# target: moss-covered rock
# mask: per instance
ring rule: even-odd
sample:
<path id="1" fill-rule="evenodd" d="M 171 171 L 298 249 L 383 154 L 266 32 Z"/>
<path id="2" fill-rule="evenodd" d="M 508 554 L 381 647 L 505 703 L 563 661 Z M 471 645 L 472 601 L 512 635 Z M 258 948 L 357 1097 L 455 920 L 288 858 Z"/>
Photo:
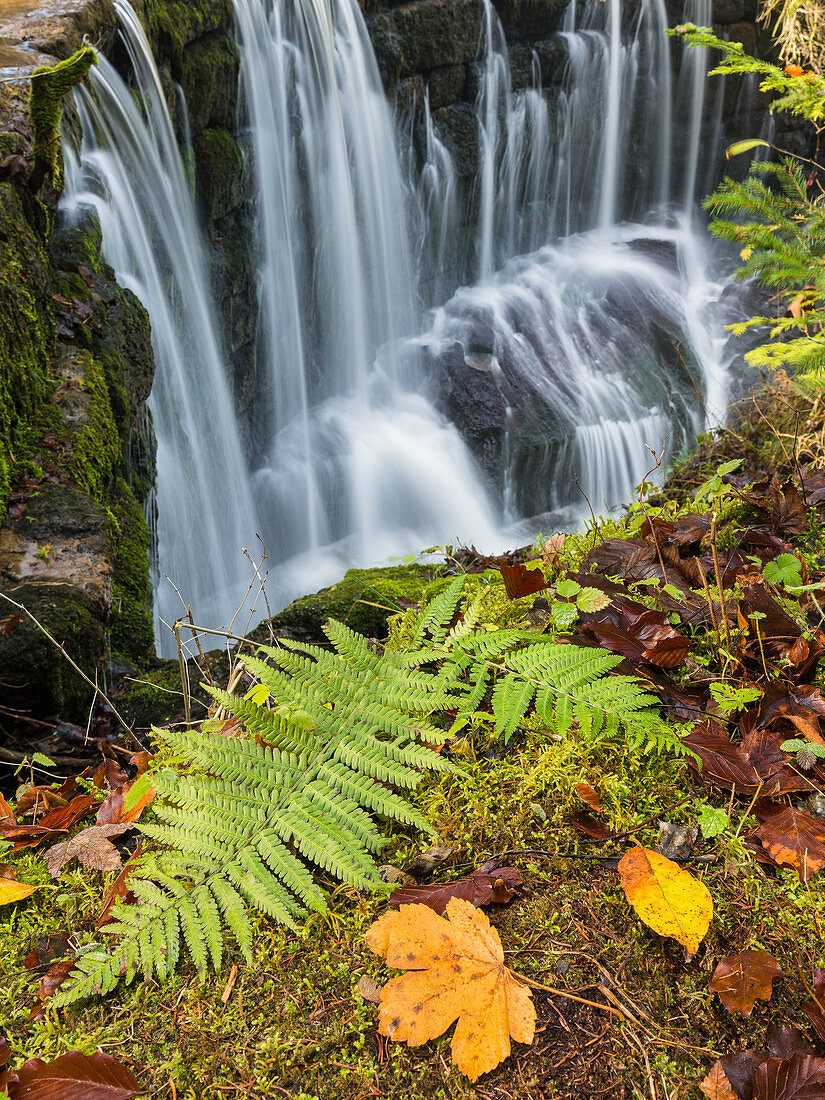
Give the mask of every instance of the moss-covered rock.
<path id="1" fill-rule="evenodd" d="M 385 637 L 387 619 L 411 601 L 418 602 L 430 592 L 433 585 L 441 583 L 439 566 L 414 565 L 349 570 L 341 581 L 314 594 L 299 598 L 270 620 L 259 625 L 250 635 L 252 640 L 266 645 L 270 636 L 270 625 L 275 636 L 282 636 L 305 642 L 324 642 L 323 624 L 330 618 L 335 618 L 368 637 Z"/>
<path id="2" fill-rule="evenodd" d="M 570 0 L 493 0 L 508 41 L 523 38 L 539 38 L 552 33 L 558 29 L 561 18 Z"/>
<path id="3" fill-rule="evenodd" d="M 239 66 L 238 50 L 233 40 L 224 35 L 214 34 L 196 41 L 185 48 L 182 55 L 180 74 L 180 83 L 186 99 L 192 134 L 196 136 L 208 128 L 233 129 L 236 115 Z"/>
<path id="4" fill-rule="evenodd" d="M 482 9 L 478 0 L 418 0 L 418 2 L 370 16 L 367 21 L 384 81 L 469 61 L 477 55 L 482 25 Z"/>
<path id="5" fill-rule="evenodd" d="M 46 483 L 29 499 L 26 513 L 15 526 L 0 527 L 0 587 L 8 597 L 26 608 L 92 679 L 106 647 L 106 637 L 111 611 L 112 537 L 110 516 L 104 507 L 76 488 Z M 92 691 L 61 656 L 55 646 L 31 620 L 0 599 L 0 617 L 12 616 L 8 633 L 0 630 L 0 679 L 3 683 L 4 701 L 14 709 L 36 713 L 57 713 L 80 716 L 87 708 Z"/>
<path id="6" fill-rule="evenodd" d="M 174 66 L 179 69 L 185 47 L 195 41 L 230 25 L 232 17 L 231 0 L 137 0 L 135 5 L 150 40 L 156 47 L 158 56 L 170 58 Z"/>
<path id="7" fill-rule="evenodd" d="M 207 219 L 211 222 L 223 217 L 240 204 L 243 198 L 242 184 L 243 158 L 237 143 L 226 129 L 208 129 L 193 140 L 197 170 L 196 174 L 199 194 Z"/>
<path id="8" fill-rule="evenodd" d="M 153 652 L 154 636 L 152 609 L 152 597 L 149 569 L 149 530 L 141 507 L 125 482 L 120 480 L 113 502 L 112 511 L 117 528 L 114 549 L 112 592 L 113 623 L 110 638 L 110 648 L 115 657 L 141 661 Z"/>
<path id="9" fill-rule="evenodd" d="M 37 410 L 50 391 L 49 364 L 55 341 L 55 323 L 48 291 L 50 274 L 43 240 L 31 223 L 26 207 L 31 205 L 19 188 L 9 183 L 0 183 L 0 520 L 5 512 L 5 501 L 11 485 L 13 466 L 27 448 L 27 439 Z"/>
<path id="10" fill-rule="evenodd" d="M 39 66 L 31 75 L 29 108 L 33 131 L 34 169 L 28 185 L 36 192 L 48 176 L 52 185 L 58 192 L 63 188 L 63 164 L 61 144 L 61 122 L 64 100 L 97 62 L 97 55 L 90 45 L 83 45 L 76 53 L 52 66 Z"/>

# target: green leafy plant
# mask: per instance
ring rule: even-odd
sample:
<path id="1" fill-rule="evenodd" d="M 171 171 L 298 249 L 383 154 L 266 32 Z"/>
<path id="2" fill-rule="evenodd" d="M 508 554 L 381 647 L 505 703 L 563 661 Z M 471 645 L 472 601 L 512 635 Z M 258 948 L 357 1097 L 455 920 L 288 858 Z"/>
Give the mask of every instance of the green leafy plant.
<path id="1" fill-rule="evenodd" d="M 726 178 L 704 204 L 716 216 L 709 227 L 716 236 L 737 243 L 743 263 L 736 273 L 738 279 L 756 278 L 764 287 L 774 290 L 779 307 L 776 316 L 757 315 L 729 327 L 738 336 L 751 329 L 768 327 L 771 341 L 746 352 L 746 359 L 756 366 L 785 367 L 797 373 L 801 381 L 820 386 L 825 368 L 825 212 L 819 187 L 809 187 L 811 161 L 788 154 L 777 163 L 755 163 L 742 183 Z M 708 47 L 721 51 L 722 61 L 710 72 L 723 75 L 758 74 L 761 90 L 773 96 L 772 109 L 803 117 L 816 124 L 825 117 L 825 78 L 791 64 L 784 69 L 746 54 L 740 43 L 724 41 L 707 29 L 688 24 L 675 29 L 691 46 Z M 728 151 L 729 156 L 748 151 L 761 142 L 757 138 L 735 143 Z"/>
<path id="2" fill-rule="evenodd" d="M 736 688 L 724 683 L 712 683 L 709 688 L 710 693 L 716 704 L 718 710 L 724 718 L 728 718 L 735 712 L 744 708 L 751 703 L 761 698 L 763 692 L 758 688 Z"/>
<path id="3" fill-rule="evenodd" d="M 466 594 L 464 578 L 456 577 L 420 618 L 402 660 L 409 667 L 437 666 L 442 684 L 452 684 L 459 703 L 450 733 L 454 734 L 471 724 L 488 697 L 497 735 L 507 742 L 531 709 L 551 732 L 565 737 L 575 727 L 586 740 L 623 736 L 631 747 L 657 752 L 686 753 L 677 726 L 663 722 L 657 709 L 658 701 L 635 676 L 608 675 L 621 661 L 621 657 L 603 650 L 556 643 L 521 629 L 486 629 L 482 623 L 483 595 L 470 596 L 462 615 L 455 622 L 461 600 Z M 595 589 L 578 588 L 587 601 Z"/>
<path id="4" fill-rule="evenodd" d="M 242 720 L 247 735 L 238 738 L 219 731 L 155 730 L 166 755 L 166 767 L 151 774 L 156 822 L 139 827 L 158 847 L 139 859 L 127 882 L 137 904 L 116 903 L 113 920 L 101 931 L 118 939 L 111 953 L 96 949 L 79 956 L 73 982 L 54 1002 L 67 1003 L 112 989 L 122 977 L 131 982 L 138 973 L 163 979 L 171 974 L 182 951 L 187 950 L 200 974 L 221 964 L 225 924 L 247 959 L 251 959 L 252 935 L 247 911 L 250 905 L 292 929 L 307 910 L 324 910 L 326 896 L 311 875 L 311 864 L 359 888 L 382 886 L 372 856 L 385 843 L 375 818 L 391 818 L 432 834 L 432 829 L 398 792 L 414 788 L 425 770 L 454 770 L 451 764 L 426 745 L 440 744 L 445 735 L 427 716 L 455 703 L 454 692 L 440 677 L 404 667 L 400 662 L 375 654 L 364 638 L 335 621 L 326 627 L 333 651 L 282 641 L 282 648 L 262 648 L 278 667 L 250 657 L 244 662 L 279 703 L 274 707 L 213 688 L 214 696 L 230 714 Z"/>
<path id="5" fill-rule="evenodd" d="M 723 833 L 729 823 L 728 813 L 722 808 L 714 807 L 708 804 L 704 804 L 697 818 L 697 823 L 704 837 L 710 839 Z"/>
<path id="6" fill-rule="evenodd" d="M 783 751 L 795 754 L 797 765 L 805 771 L 814 766 L 818 759 L 825 759 L 825 746 L 797 738 L 793 738 L 782 742 L 780 747 Z"/>
<path id="7" fill-rule="evenodd" d="M 766 562 L 762 568 L 763 575 L 768 582 L 775 585 L 781 585 L 790 589 L 800 588 L 803 584 L 800 561 L 795 555 L 785 553 L 778 556 L 774 561 Z"/>

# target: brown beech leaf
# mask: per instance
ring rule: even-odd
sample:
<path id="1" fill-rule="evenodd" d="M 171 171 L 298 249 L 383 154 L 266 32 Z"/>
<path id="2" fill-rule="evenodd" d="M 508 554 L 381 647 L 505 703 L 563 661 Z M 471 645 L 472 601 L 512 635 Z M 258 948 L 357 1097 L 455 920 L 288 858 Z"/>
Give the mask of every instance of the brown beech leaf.
<path id="1" fill-rule="evenodd" d="M 576 785 L 575 789 L 578 796 L 593 812 L 598 813 L 602 812 L 599 793 L 591 786 L 585 782 L 581 782 Z"/>
<path id="2" fill-rule="evenodd" d="M 31 816 L 34 821 L 52 810 L 66 805 L 68 801 L 60 789 L 54 790 L 50 785 L 29 785 L 17 799 L 16 808 L 18 816 Z"/>
<path id="3" fill-rule="evenodd" d="M 770 1001 L 773 981 L 782 975 L 782 971 L 774 957 L 764 951 L 746 950 L 735 956 L 723 958 L 718 965 L 709 984 L 710 990 L 716 993 L 728 1011 L 747 1017 L 752 1012 L 756 999 Z"/>
<path id="4" fill-rule="evenodd" d="M 803 1010 L 811 1025 L 820 1039 L 825 1043 L 825 969 L 817 969 L 814 974 L 813 990 L 816 1000 L 810 1000 L 803 1006 Z"/>
<path id="5" fill-rule="evenodd" d="M 733 744 L 727 736 L 698 727 L 683 739 L 683 743 L 693 751 L 700 759 L 702 773 L 721 781 L 724 785 L 734 787 L 738 792 L 752 794 L 761 782 L 761 777 L 751 761 L 746 757 L 739 747 Z M 695 767 L 695 761 L 689 757 L 689 763 Z"/>
<path id="6" fill-rule="evenodd" d="M 45 861 L 52 877 L 58 877 L 64 865 L 75 857 L 84 867 L 105 871 L 119 870 L 121 866 L 120 854 L 108 838 L 119 836 L 133 828 L 130 823 L 89 826 L 68 840 L 55 845 L 45 853 Z"/>
<path id="7" fill-rule="evenodd" d="M 754 1100 L 821 1100 L 825 1095 L 825 1059 L 796 1054 L 790 1059 L 770 1058 L 755 1070 L 753 1080 Z"/>
<path id="8" fill-rule="evenodd" d="M 78 1051 L 70 1051 L 49 1064 L 38 1058 L 31 1059 L 16 1071 L 18 1081 L 10 1090 L 11 1100 L 24 1097 L 34 1100 L 127 1100 L 143 1092 L 131 1071 L 108 1055 L 98 1051 L 89 1058 Z"/>
<path id="9" fill-rule="evenodd" d="M 465 901 L 454 897 L 447 905 L 448 921 L 422 905 L 405 906 L 382 916 L 366 931 L 366 945 L 386 960 L 388 966 L 409 972 L 390 980 L 383 989 L 379 1017 L 379 1031 L 385 1036 L 415 1047 L 437 1037 L 458 1020 L 451 1047 L 455 1065 L 473 1081 L 500 1064 L 511 1053 L 511 1038 L 525 1044 L 533 1043 L 536 1015 L 530 992 L 505 965 L 501 940 L 484 913 Z"/>
<path id="10" fill-rule="evenodd" d="M 523 896 L 526 892 L 521 874 L 515 867 L 503 866 L 489 873 L 479 871 L 452 882 L 402 887 L 391 894 L 389 904 L 395 906 L 414 904 L 424 904 L 439 914 L 444 913 L 451 898 L 460 898 L 477 907 L 483 907 L 492 904 L 506 904 L 516 896 Z"/>
<path id="11" fill-rule="evenodd" d="M 134 901 L 135 897 L 128 888 L 127 881 L 136 868 L 137 862 L 141 854 L 141 846 L 139 842 L 135 851 L 123 866 L 122 870 L 110 887 L 104 899 L 96 924 L 96 930 L 113 919 L 112 911 L 116 902 L 119 898 L 127 904 Z"/>
<path id="12" fill-rule="evenodd" d="M 795 1054 L 814 1055 L 814 1049 L 799 1029 L 795 1028 L 783 1023 L 772 1023 L 768 1025 L 766 1036 L 766 1042 L 771 1055 L 775 1057 L 790 1059 Z"/>
<path id="13" fill-rule="evenodd" d="M 760 840 L 766 850 L 777 863 L 792 866 L 797 872 L 801 881 L 806 882 L 825 865 L 825 819 L 789 807 L 767 820 L 751 835 Z"/>
<path id="14" fill-rule="evenodd" d="M 143 810 L 154 800 L 156 792 L 149 788 L 128 811 L 124 811 L 124 803 L 134 781 L 131 781 L 125 785 L 111 791 L 101 805 L 95 820 L 98 825 L 129 823 L 137 821 Z"/>
<path id="15" fill-rule="evenodd" d="M 70 829 L 87 815 L 96 803 L 94 796 L 88 795 L 78 795 L 66 804 L 51 811 L 41 818 L 39 823 L 41 827 L 62 830 Z"/>
<path id="16" fill-rule="evenodd" d="M 58 961 L 50 968 L 40 981 L 35 1002 L 29 1014 L 29 1021 L 41 1020 L 45 1014 L 45 1001 L 52 996 L 69 976 L 75 968 L 74 952 L 70 957 Z"/>
<path id="17" fill-rule="evenodd" d="M 530 595 L 546 589 L 548 585 L 540 568 L 531 569 L 522 564 L 510 565 L 503 563 L 498 566 L 505 585 L 508 598 L 515 599 Z"/>
<path id="18" fill-rule="evenodd" d="M 31 970 L 48 969 L 56 960 L 61 959 L 71 952 L 69 945 L 69 938 L 67 933 L 57 933 L 40 937 L 38 944 L 23 961 L 24 968 Z"/>
<path id="19" fill-rule="evenodd" d="M 570 815 L 570 823 L 579 831 L 598 840 L 606 840 L 612 838 L 615 834 L 606 822 L 584 811 L 578 811 Z"/>
<path id="20" fill-rule="evenodd" d="M 67 830 L 46 828 L 36 824 L 10 824 L 0 820 L 0 836 L 12 842 L 12 853 L 27 847 L 33 847 L 45 840 L 52 839 L 64 834 Z"/>
<path id="21" fill-rule="evenodd" d="M 726 1074 L 720 1059 L 712 1067 L 699 1086 L 701 1091 L 711 1100 L 738 1100 L 738 1095 L 734 1090 L 729 1079 Z"/>
<path id="22" fill-rule="evenodd" d="M 4 823 L 9 824 L 16 824 L 16 818 L 13 810 L 1 793 L 0 795 L 0 824 Z"/>

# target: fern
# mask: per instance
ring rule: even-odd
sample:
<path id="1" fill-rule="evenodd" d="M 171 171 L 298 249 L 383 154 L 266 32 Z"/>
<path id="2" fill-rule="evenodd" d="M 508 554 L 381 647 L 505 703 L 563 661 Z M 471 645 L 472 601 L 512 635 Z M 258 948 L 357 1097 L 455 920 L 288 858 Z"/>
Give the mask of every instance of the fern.
<path id="1" fill-rule="evenodd" d="M 462 729 L 488 696 L 497 734 L 508 740 L 531 709 L 551 732 L 564 737 L 575 723 L 581 735 L 590 740 L 623 736 L 630 747 L 661 753 L 667 751 L 680 755 L 686 752 L 676 727 L 660 719 L 657 700 L 635 677 L 608 675 L 622 658 L 604 651 L 555 643 L 527 631 L 515 629 L 486 631 L 480 622 L 481 594 L 469 599 L 461 619 L 450 627 L 466 589 L 464 578 L 457 577 L 421 616 L 408 652 L 393 655 L 400 667 L 439 666 L 439 681 L 444 689 L 451 687 L 458 706 L 451 732 Z M 426 634 L 433 640 L 422 643 Z"/>
<path id="2" fill-rule="evenodd" d="M 453 730 L 489 702 L 497 733 L 508 740 L 531 709 L 548 730 L 564 736 L 575 726 L 586 740 L 623 736 L 631 745 L 657 751 L 684 751 L 676 729 L 660 720 L 654 699 L 637 679 L 611 673 L 621 658 L 603 651 L 559 644 L 519 629 L 489 629 L 483 621 L 482 594 L 467 599 L 464 578 L 455 578 L 418 618 L 409 650 L 375 652 L 364 638 L 334 620 L 325 627 L 332 649 L 286 641 L 242 662 L 263 688 L 244 697 L 210 688 L 217 702 L 242 723 L 246 736 L 230 737 L 217 730 L 155 730 L 155 735 L 179 766 L 153 772 L 155 822 L 138 826 L 154 846 L 137 862 L 128 882 L 135 904 L 116 903 L 113 921 L 100 930 L 116 941 L 112 952 L 92 950 L 77 957 L 72 982 L 56 994 L 56 1006 L 110 991 L 121 980 L 169 978 L 181 956 L 187 953 L 199 974 L 220 969 L 227 929 L 249 962 L 254 939 L 248 911 L 254 908 L 293 930 L 309 910 L 324 911 L 327 897 L 311 872 L 314 867 L 359 889 L 380 885 L 373 857 L 385 843 L 377 820 L 389 818 L 432 834 L 431 827 L 400 793 L 415 787 L 425 770 L 456 770 L 429 746 L 445 740 L 443 714 L 454 714 Z"/>
<path id="3" fill-rule="evenodd" d="M 820 388 L 825 378 L 825 216 L 821 194 L 809 195 L 808 179 L 811 163 L 787 155 L 777 163 L 753 163 L 749 176 L 742 183 L 726 178 L 704 204 L 716 216 L 709 226 L 712 234 L 737 244 L 743 262 L 735 276 L 740 279 L 756 278 L 763 286 L 777 291 L 777 316 L 758 315 L 728 327 L 737 336 L 751 329 L 768 328 L 771 341 L 747 351 L 746 359 L 755 366 L 787 368 L 803 382 Z M 724 57 L 711 74 L 759 74 L 761 90 L 774 96 L 772 110 L 790 112 L 815 123 L 825 117 L 825 77 L 790 66 L 784 69 L 746 54 L 740 43 L 723 41 L 707 29 L 688 24 L 672 32 L 681 34 L 690 45 L 718 49 Z"/>
<path id="4" fill-rule="evenodd" d="M 432 834 L 431 827 L 397 790 L 413 789 L 424 770 L 453 770 L 450 764 L 426 745 L 442 742 L 445 734 L 427 716 L 455 705 L 455 693 L 437 676 L 375 655 L 363 638 L 334 621 L 326 627 L 334 651 L 283 642 L 283 648 L 263 648 L 278 667 L 252 657 L 244 662 L 279 704 L 272 708 L 213 688 L 213 694 L 230 714 L 240 719 L 251 736 L 236 739 L 217 732 L 155 730 L 158 740 L 187 766 L 180 773 L 167 768 L 153 774 L 155 822 L 140 829 L 157 846 L 139 860 L 128 882 L 137 904 L 116 903 L 113 921 L 100 930 L 118 941 L 110 954 L 95 950 L 79 956 L 71 985 L 58 993 L 56 1005 L 111 991 L 121 978 L 168 978 L 184 950 L 200 975 L 221 965 L 225 926 L 231 932 L 246 960 L 252 960 L 251 906 L 292 929 L 308 910 L 325 910 L 325 895 L 309 870 L 312 865 L 357 888 L 376 887 L 380 882 L 372 855 L 384 845 L 375 817 L 391 818 Z"/>

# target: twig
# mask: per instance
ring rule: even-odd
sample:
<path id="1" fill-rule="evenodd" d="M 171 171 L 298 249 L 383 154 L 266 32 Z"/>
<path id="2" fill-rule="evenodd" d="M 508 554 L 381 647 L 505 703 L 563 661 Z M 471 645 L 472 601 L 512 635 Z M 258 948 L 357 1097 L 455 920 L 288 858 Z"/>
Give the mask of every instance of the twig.
<path id="1" fill-rule="evenodd" d="M 268 570 L 265 577 L 261 578 L 258 564 L 257 566 L 245 547 L 242 551 L 247 557 L 252 565 L 256 575 L 259 580 L 267 611 L 267 626 L 270 640 L 270 644 L 274 644 L 275 639 L 272 624 L 272 614 L 265 585 L 266 577 L 268 577 Z M 265 543 L 259 534 L 255 535 L 261 543 L 262 550 L 261 567 L 267 558 Z"/>
<path id="2" fill-rule="evenodd" d="M 612 1014 L 626 1022 L 627 1018 L 623 1012 L 604 1004 L 585 999 L 561 989 L 541 984 L 523 975 L 508 969 L 508 973 L 515 979 L 534 988 L 584 1004 Z"/>
<path id="3" fill-rule="evenodd" d="M 187 727 L 191 727 L 191 704 L 189 688 L 188 669 L 183 653 L 180 636 L 181 620 L 177 620 L 173 628 L 175 635 L 177 647 L 180 673 L 184 702 L 185 719 Z"/>
<path id="4" fill-rule="evenodd" d="M 132 730 L 111 701 L 99 687 L 76 663 L 67 653 L 63 644 L 58 642 L 39 620 L 23 605 L 14 600 L 5 593 L 0 592 L 0 597 L 17 609 L 23 612 L 58 650 L 71 666 L 81 677 L 108 705 L 124 729 L 131 734 Z"/>
<path id="5" fill-rule="evenodd" d="M 727 612 L 717 550 L 717 515 L 714 511 L 712 518 L 710 535 L 711 549 L 722 614 L 722 618 L 728 653 L 734 661 L 728 623 Z"/>

